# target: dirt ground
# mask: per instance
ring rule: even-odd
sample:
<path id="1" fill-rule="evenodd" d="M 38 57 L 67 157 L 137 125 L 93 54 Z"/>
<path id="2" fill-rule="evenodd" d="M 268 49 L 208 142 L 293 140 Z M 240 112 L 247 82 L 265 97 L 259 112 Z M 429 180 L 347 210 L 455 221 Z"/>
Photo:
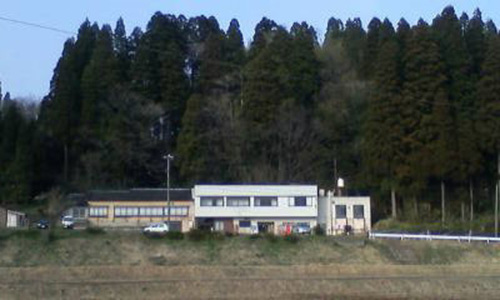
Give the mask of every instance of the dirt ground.
<path id="1" fill-rule="evenodd" d="M 249 299 L 440 299 L 498 299 L 500 292 L 500 269 L 494 265 L 415 266 L 411 265 L 308 265 L 304 266 L 239 266 L 234 267 L 208 266 L 121 266 L 0 268 L 0 293 L 2 299 Z"/>
<path id="2" fill-rule="evenodd" d="M 136 234 L 117 234 L 85 235 L 77 232 L 64 234 L 49 242 L 35 234 L 14 235 L 0 239 L 0 299 L 371 299 L 500 299 L 500 245 L 450 242 L 408 241 L 369 241 L 357 238 L 353 239 L 309 237 L 293 243 L 280 239 L 237 237 L 201 241 L 152 239 Z"/>

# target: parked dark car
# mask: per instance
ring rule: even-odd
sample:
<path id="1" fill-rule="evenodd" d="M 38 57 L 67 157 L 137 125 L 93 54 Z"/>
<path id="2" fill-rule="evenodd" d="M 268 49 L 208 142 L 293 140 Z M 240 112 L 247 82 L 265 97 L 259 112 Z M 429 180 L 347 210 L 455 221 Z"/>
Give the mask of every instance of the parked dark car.
<path id="1" fill-rule="evenodd" d="M 39 229 L 48 229 L 49 227 L 49 222 L 47 220 L 43 219 L 39 220 L 36 224 L 36 227 Z"/>

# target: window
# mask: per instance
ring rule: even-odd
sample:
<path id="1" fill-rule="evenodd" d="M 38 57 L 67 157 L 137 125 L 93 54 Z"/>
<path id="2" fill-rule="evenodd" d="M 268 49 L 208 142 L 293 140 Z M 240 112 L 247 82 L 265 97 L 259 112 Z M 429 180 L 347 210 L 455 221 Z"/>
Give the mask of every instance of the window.
<path id="1" fill-rule="evenodd" d="M 182 206 L 174 206 L 170 207 L 170 215 L 173 216 L 187 216 L 189 211 L 188 207 Z M 168 215 L 168 207 L 166 207 L 164 208 L 165 214 L 167 217 Z"/>
<path id="2" fill-rule="evenodd" d="M 290 198 L 289 202 L 289 206 L 299 206 L 297 207 L 311 206 L 312 204 L 311 199 L 307 199 L 307 197 L 293 197 L 295 198 Z"/>
<path id="3" fill-rule="evenodd" d="M 228 197 L 227 200 L 227 206 L 250 206 L 250 198 L 248 197 Z"/>
<path id="4" fill-rule="evenodd" d="M 122 207 L 119 206 L 114 208 L 115 217 L 129 217 L 138 216 L 139 214 L 139 208 L 137 207 L 126 207 L 122 206 Z"/>
<path id="5" fill-rule="evenodd" d="M 245 221 L 241 220 L 240 222 L 239 220 L 239 227 L 242 228 L 250 228 L 251 226 L 251 221 Z"/>
<path id="6" fill-rule="evenodd" d="M 274 206 L 278 206 L 278 204 L 277 197 L 255 197 L 254 206 L 262 206 L 267 207 Z"/>
<path id="7" fill-rule="evenodd" d="M 163 216 L 163 208 L 161 207 L 140 207 L 139 210 L 139 214 L 140 216 L 144 216 L 155 217 L 153 216 L 159 217 Z"/>
<path id="8" fill-rule="evenodd" d="M 224 231 L 224 222 L 222 221 L 214 221 L 214 230 L 217 231 Z"/>
<path id="9" fill-rule="evenodd" d="M 106 206 L 102 206 L 100 207 L 90 207 L 89 212 L 89 216 L 92 217 L 107 217 L 108 215 L 108 207 Z"/>
<path id="10" fill-rule="evenodd" d="M 346 205 L 336 205 L 335 208 L 336 214 L 336 218 L 339 219 L 345 219 L 346 217 Z"/>
<path id="11" fill-rule="evenodd" d="M 222 197 L 200 197 L 200 206 L 224 206 L 224 201 Z"/>
<path id="12" fill-rule="evenodd" d="M 353 206 L 353 210 L 354 218 L 357 219 L 363 219 L 364 217 L 364 206 L 362 205 L 355 205 Z"/>

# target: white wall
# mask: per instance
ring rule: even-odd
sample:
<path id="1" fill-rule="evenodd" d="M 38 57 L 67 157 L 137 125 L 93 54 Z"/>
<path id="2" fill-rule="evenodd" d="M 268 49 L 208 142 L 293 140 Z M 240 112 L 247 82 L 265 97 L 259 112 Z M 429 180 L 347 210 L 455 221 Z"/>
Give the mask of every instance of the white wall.
<path id="1" fill-rule="evenodd" d="M 214 185 L 195 185 L 193 192 L 193 196 L 195 200 L 195 217 L 231 217 L 235 218 L 242 217 L 312 217 L 316 218 L 318 210 L 317 205 L 317 186 L 313 185 Z M 266 196 L 278 198 L 278 206 L 258 207 L 254 206 L 254 196 Z M 250 206 L 244 207 L 228 207 L 226 197 L 235 196 L 250 197 Z M 219 207 L 210 207 L 200 206 L 200 198 L 205 196 L 210 197 L 224 197 L 224 202 L 225 206 Z M 289 206 L 289 199 L 297 197 L 306 197 L 308 206 L 297 207 Z"/>
<path id="2" fill-rule="evenodd" d="M 331 212 L 332 226 L 332 233 L 337 234 L 343 232 L 344 225 L 350 225 L 355 232 L 363 232 L 371 230 L 371 202 L 369 197 L 333 197 L 332 200 Z M 354 205 L 364 205 L 364 219 L 354 219 Z M 336 205 L 346 205 L 346 218 L 338 219 L 336 217 Z"/>

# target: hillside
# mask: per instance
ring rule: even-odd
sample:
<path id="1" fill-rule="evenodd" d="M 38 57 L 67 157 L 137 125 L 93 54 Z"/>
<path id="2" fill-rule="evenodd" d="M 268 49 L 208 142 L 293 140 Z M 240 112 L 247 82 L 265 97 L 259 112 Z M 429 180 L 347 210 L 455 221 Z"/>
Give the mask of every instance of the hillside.
<path id="1" fill-rule="evenodd" d="M 0 235 L 0 267 L 62 266 L 123 265 L 127 266 L 148 265 L 174 266 L 197 265 L 249 266 L 264 265 L 354 264 L 387 265 L 411 264 L 436 265 L 463 264 L 500 264 L 500 245 L 430 242 L 366 240 L 361 238 L 337 238 L 312 236 L 293 241 L 275 237 L 252 238 L 247 236 L 229 237 L 220 236 L 200 241 L 185 240 L 170 240 L 166 238 L 148 238 L 137 232 L 124 232 L 94 233 L 73 231 L 59 232 L 49 241 L 44 232 L 28 231 Z"/>

